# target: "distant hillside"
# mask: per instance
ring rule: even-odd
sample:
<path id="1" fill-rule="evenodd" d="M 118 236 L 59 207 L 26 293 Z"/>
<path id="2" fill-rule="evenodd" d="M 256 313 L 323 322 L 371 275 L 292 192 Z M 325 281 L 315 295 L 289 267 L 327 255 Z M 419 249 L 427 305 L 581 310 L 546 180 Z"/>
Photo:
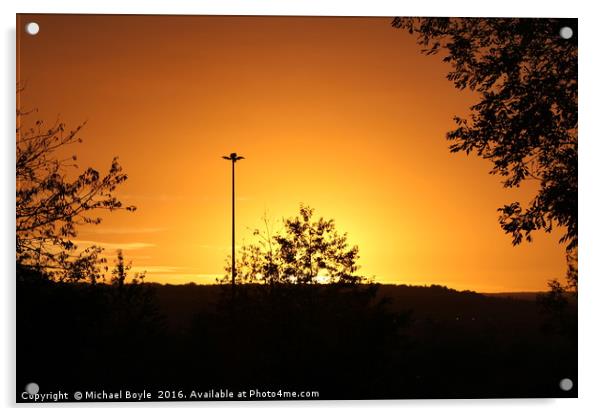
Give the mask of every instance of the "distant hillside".
<path id="1" fill-rule="evenodd" d="M 401 312 L 408 311 L 415 322 L 419 323 L 425 320 L 437 322 L 452 322 L 456 324 L 465 323 L 475 326 L 482 324 L 533 326 L 537 326 L 540 318 L 535 301 L 536 293 L 510 293 L 482 294 L 470 291 L 458 291 L 439 285 L 426 286 L 392 285 L 378 285 L 377 299 L 387 298 L 392 310 Z M 159 302 L 172 328 L 186 328 L 195 312 L 202 310 L 212 310 L 222 290 L 229 290 L 228 286 L 187 284 L 183 285 L 170 285 L 152 284 L 156 289 Z"/>
<path id="2" fill-rule="evenodd" d="M 535 292 L 510 292 L 488 293 L 482 293 L 483 295 L 492 297 L 511 298 L 531 301 L 535 301 L 538 296 L 546 292 Z"/>

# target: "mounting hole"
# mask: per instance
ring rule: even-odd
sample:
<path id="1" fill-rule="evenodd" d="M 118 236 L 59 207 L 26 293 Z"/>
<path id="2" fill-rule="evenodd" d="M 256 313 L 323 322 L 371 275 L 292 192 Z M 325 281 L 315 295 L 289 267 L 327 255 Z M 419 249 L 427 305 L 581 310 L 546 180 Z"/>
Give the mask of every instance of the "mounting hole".
<path id="1" fill-rule="evenodd" d="M 564 391 L 569 391 L 573 388 L 573 384 L 572 380 L 568 378 L 565 378 L 561 380 L 559 384 L 560 389 Z"/>
<path id="2" fill-rule="evenodd" d="M 29 394 L 34 395 L 38 393 L 39 391 L 39 385 L 36 383 L 30 382 L 32 383 L 28 383 L 25 387 L 25 391 Z"/>
<path id="3" fill-rule="evenodd" d="M 568 39 L 572 38 L 573 34 L 573 31 L 571 27 L 565 26 L 566 27 L 562 27 L 559 32 L 560 37 L 564 39 Z"/>
<path id="4" fill-rule="evenodd" d="M 28 34 L 33 36 L 38 34 L 40 29 L 40 27 L 38 23 L 34 22 L 31 22 L 26 24 L 25 29 Z"/>

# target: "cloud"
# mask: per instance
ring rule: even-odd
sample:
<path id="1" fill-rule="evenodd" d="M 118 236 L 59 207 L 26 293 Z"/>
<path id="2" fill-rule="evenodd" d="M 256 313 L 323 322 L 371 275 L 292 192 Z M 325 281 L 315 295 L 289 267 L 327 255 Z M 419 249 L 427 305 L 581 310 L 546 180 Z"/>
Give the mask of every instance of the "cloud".
<path id="1" fill-rule="evenodd" d="M 154 194 L 150 195 L 144 194 L 125 194 L 120 196 L 121 199 L 126 200 L 132 200 L 168 202 L 179 200 L 213 202 L 220 202 L 227 203 L 230 199 L 224 199 L 222 195 L 213 194 L 203 195 L 193 194 L 195 195 L 171 194 Z M 253 196 L 241 195 L 236 197 L 236 200 L 243 202 L 253 200 Z"/>
<path id="2" fill-rule="evenodd" d="M 206 244 L 203 244 L 199 245 L 195 245 L 199 248 L 203 249 L 218 250 L 222 250 L 231 249 L 232 245 L 214 245 Z M 243 246 L 239 245 L 235 245 L 235 249 L 239 249 Z"/>
<path id="3" fill-rule="evenodd" d="M 146 194 L 126 194 L 119 197 L 124 200 L 131 199 L 141 200 L 162 201 L 171 201 L 180 199 L 184 199 L 184 195 L 160 194 L 144 195 Z"/>
<path id="4" fill-rule="evenodd" d="M 148 255 L 128 255 L 128 260 L 147 260 L 152 259 L 152 256 Z"/>
<path id="5" fill-rule="evenodd" d="M 148 248 L 157 246 L 153 243 L 135 242 L 111 243 L 95 241 L 87 240 L 74 240 L 74 243 L 79 246 L 90 246 L 94 245 L 102 247 L 106 249 L 115 249 L 132 250 Z"/>
<path id="6" fill-rule="evenodd" d="M 126 227 L 114 228 L 106 228 L 98 227 L 89 231 L 96 234 L 130 234 L 151 233 L 155 233 L 163 231 L 167 229 L 163 227 L 131 228 Z"/>
<path id="7" fill-rule="evenodd" d="M 183 269 L 182 267 L 170 266 L 152 265 L 147 266 L 134 266 L 130 269 L 134 272 L 145 272 L 149 274 L 164 274 L 177 273 Z"/>

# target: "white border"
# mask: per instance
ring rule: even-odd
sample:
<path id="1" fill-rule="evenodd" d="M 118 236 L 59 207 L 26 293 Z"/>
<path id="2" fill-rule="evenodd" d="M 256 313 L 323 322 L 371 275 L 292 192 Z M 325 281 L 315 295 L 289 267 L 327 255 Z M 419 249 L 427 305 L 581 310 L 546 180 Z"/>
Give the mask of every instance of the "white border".
<path id="1" fill-rule="evenodd" d="M 260 415 L 271 412 L 298 414 L 310 411 L 329 412 L 341 406 L 347 414 L 363 414 L 374 410 L 385 413 L 468 415 L 505 415 L 516 412 L 555 415 L 590 413 L 599 405 L 600 368 L 600 326 L 602 286 L 602 272 L 597 254 L 602 253 L 600 238 L 602 231 L 600 217 L 601 203 L 600 169 L 600 99 L 602 95 L 600 79 L 600 13 L 596 10 L 594 1 L 548 1 L 539 3 L 522 0 L 483 1 L 454 0 L 405 2 L 372 0 L 358 1 L 219 0 L 211 1 L 170 0 L 156 1 L 97 0 L 83 2 L 74 0 L 34 1 L 23 0 L 16 3 L 0 2 L 3 37 L 0 70 L 2 74 L 1 125 L 5 133 L 1 151 L 1 203 L 2 233 L 0 254 L 4 273 L 0 274 L 2 301 L 2 313 L 0 343 L 3 373 L 0 379 L 0 400 L 3 406 L 11 406 L 14 398 L 14 286 L 12 279 L 14 240 L 14 176 L 12 168 L 14 164 L 15 13 L 101 13 L 124 14 L 239 14 L 396 16 L 513 16 L 536 17 L 579 17 L 579 76 L 580 90 L 579 111 L 580 137 L 579 174 L 579 215 L 581 224 L 579 269 L 581 273 L 579 308 L 580 313 L 579 328 L 579 399 L 555 400 L 494 400 L 424 401 L 252 403 L 146 404 L 112 404 L 88 406 L 85 411 L 94 414 L 103 414 L 110 408 L 122 407 L 139 409 L 152 414 L 162 414 L 166 407 L 197 413 L 220 410 L 238 410 Z M 75 405 L 45 407 L 44 411 L 53 414 L 80 412 Z"/>

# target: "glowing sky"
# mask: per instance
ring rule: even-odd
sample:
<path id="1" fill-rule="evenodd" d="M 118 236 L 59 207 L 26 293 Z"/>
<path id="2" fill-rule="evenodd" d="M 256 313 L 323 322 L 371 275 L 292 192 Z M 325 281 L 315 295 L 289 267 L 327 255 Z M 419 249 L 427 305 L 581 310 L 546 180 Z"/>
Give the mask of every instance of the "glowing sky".
<path id="1" fill-rule="evenodd" d="M 564 276 L 564 248 L 557 243 L 561 233 L 536 233 L 534 243 L 515 247 L 497 224 L 497 208 L 516 199 L 528 201 L 536 188 L 502 189 L 499 177 L 488 175 L 490 164 L 475 157 L 449 153 L 444 133 L 453 127 L 452 116 L 465 115 L 476 96 L 456 90 L 445 78 L 448 68 L 439 57 L 422 56 L 413 36 L 391 28 L 389 18 L 348 18 L 48 15 L 20 15 L 18 23 L 18 79 L 28 84 L 19 101 L 23 108 L 40 108 L 37 117 L 53 123 L 58 117 L 70 127 L 88 121 L 81 135 L 85 142 L 75 149 L 81 167 L 92 166 L 107 171 L 112 157 L 117 155 L 129 177 L 118 193 L 124 203 L 138 206 L 136 213 L 118 212 L 106 216 L 102 225 L 82 228 L 78 239 L 83 245 L 101 242 L 111 256 L 118 247 L 134 262 L 135 270 L 147 270 L 147 280 L 171 283 L 212 282 L 221 275 L 230 244 L 230 165 L 220 157 L 235 150 L 247 158 L 237 164 L 237 214 L 239 243 L 253 241 L 249 229 L 259 226 L 264 212 L 276 220 L 296 214 L 300 202 L 313 206 L 319 215 L 336 220 L 338 230 L 348 232 L 350 241 L 360 246 L 361 273 L 386 283 L 441 284 L 455 288 L 490 292 L 546 289 L 547 279 Z M 41 24 L 38 36 L 25 35 L 22 27 L 31 20 Z"/>

